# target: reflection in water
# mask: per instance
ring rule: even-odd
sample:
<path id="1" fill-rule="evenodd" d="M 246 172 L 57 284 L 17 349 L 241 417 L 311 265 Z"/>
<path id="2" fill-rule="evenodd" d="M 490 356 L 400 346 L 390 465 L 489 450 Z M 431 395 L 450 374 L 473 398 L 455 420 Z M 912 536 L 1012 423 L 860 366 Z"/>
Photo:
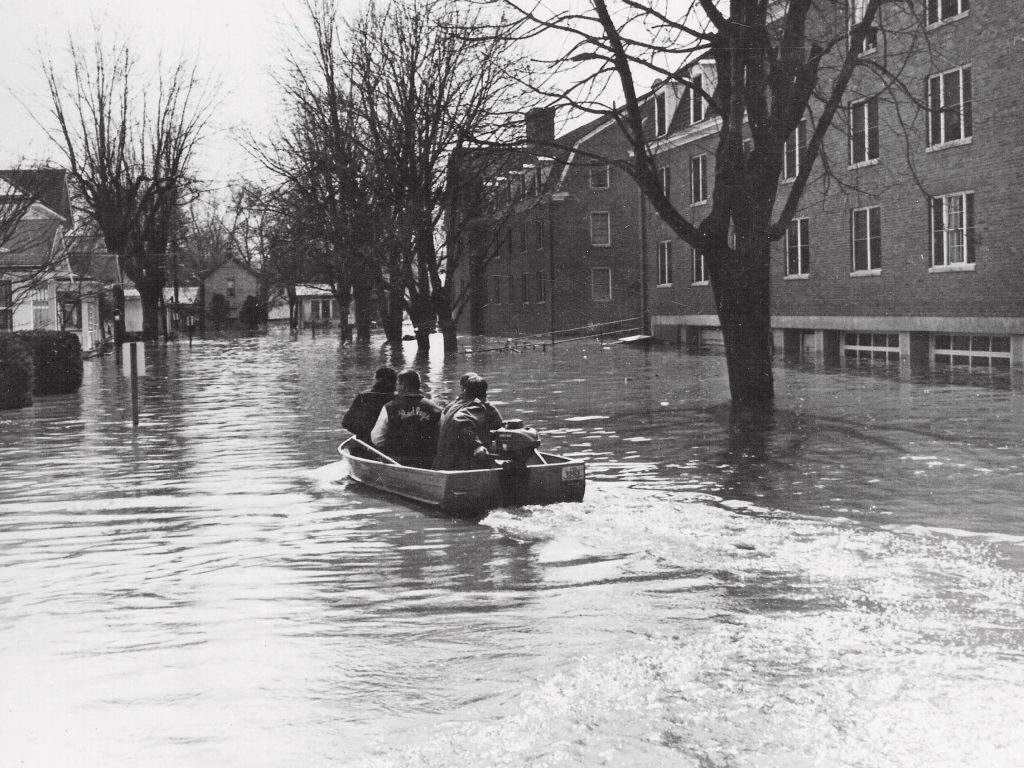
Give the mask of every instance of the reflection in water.
<path id="1" fill-rule="evenodd" d="M 779 369 L 777 403 L 765 411 L 731 406 L 720 358 L 592 345 L 526 353 L 417 357 L 415 352 L 285 335 L 151 348 L 139 430 L 132 430 L 128 388 L 110 359 L 89 361 L 79 396 L 42 398 L 34 408 L 0 414 L 0 755 L 12 766 L 282 765 L 1019 766 L 1024 752 L 1021 698 L 1024 693 L 1024 525 L 1018 513 L 1024 474 L 1017 445 L 1024 422 L 1020 387 L 901 376 L 899 371 L 824 372 L 798 366 Z M 435 398 L 449 397 L 467 368 L 485 374 L 500 410 L 543 429 L 546 450 L 587 457 L 592 480 L 584 503 L 496 511 L 478 525 L 443 519 L 348 484 L 336 453 L 341 412 L 383 363 L 418 367 Z"/>

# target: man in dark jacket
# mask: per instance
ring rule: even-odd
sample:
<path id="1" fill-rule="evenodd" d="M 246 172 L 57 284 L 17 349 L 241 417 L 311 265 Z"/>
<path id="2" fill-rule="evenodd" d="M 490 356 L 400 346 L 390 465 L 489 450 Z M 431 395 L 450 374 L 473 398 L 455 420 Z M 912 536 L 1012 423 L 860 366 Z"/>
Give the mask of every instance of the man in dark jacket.
<path id="1" fill-rule="evenodd" d="M 397 376 L 397 396 L 384 406 L 371 433 L 373 444 L 383 452 L 404 464 L 421 467 L 431 467 L 436 449 L 441 408 L 419 391 L 421 384 L 419 374 L 413 370 L 405 370 Z"/>
<path id="2" fill-rule="evenodd" d="M 393 399 L 396 385 L 396 373 L 392 368 L 385 366 L 377 369 L 374 383 L 370 391 L 358 394 L 353 401 L 348 411 L 343 418 L 342 426 L 353 434 L 361 441 L 369 443 L 371 439 L 371 432 L 384 405 Z"/>
<path id="3" fill-rule="evenodd" d="M 445 407 L 441 416 L 437 453 L 433 469 L 444 470 L 479 469 L 494 466 L 488 450 L 491 430 L 500 428 L 503 422 L 496 408 L 486 401 L 487 381 L 477 374 L 470 371 L 460 379 L 461 392 L 458 399 Z"/>

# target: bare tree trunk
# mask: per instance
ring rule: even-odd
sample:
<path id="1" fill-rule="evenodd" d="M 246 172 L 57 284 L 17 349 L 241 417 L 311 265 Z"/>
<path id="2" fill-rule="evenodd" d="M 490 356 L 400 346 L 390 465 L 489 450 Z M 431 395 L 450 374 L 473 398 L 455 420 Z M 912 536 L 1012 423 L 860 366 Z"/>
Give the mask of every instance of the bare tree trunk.
<path id="1" fill-rule="evenodd" d="M 404 314 L 404 303 L 399 299 L 390 295 L 386 291 L 380 290 L 378 300 L 380 317 L 387 342 L 393 347 L 401 348 L 402 336 L 402 325 Z"/>
<path id="2" fill-rule="evenodd" d="M 725 251 L 715 254 L 710 262 L 713 291 L 723 334 L 732 401 L 750 403 L 770 401 L 774 396 L 769 280 L 770 248 L 766 243 L 756 254 L 743 254 Z"/>
<path id="3" fill-rule="evenodd" d="M 143 281 L 135 284 L 140 296 L 142 311 L 142 337 L 144 341 L 154 341 L 158 339 L 160 329 L 159 308 L 162 291 L 162 286 L 157 282 Z"/>
<path id="4" fill-rule="evenodd" d="M 353 286 L 353 299 L 356 329 L 356 340 L 361 343 L 366 343 L 370 341 L 373 310 L 372 297 L 372 283 L 367 280 L 357 280 Z"/>

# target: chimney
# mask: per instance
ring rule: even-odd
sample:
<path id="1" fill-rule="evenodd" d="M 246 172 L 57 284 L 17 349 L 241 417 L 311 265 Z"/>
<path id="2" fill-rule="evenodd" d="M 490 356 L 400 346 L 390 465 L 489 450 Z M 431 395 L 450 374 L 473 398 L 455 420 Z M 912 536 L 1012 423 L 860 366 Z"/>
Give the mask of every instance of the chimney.
<path id="1" fill-rule="evenodd" d="M 526 112 L 524 117 L 525 127 L 525 134 L 527 142 L 535 144 L 553 143 L 555 138 L 555 121 L 556 107 L 537 107 Z"/>

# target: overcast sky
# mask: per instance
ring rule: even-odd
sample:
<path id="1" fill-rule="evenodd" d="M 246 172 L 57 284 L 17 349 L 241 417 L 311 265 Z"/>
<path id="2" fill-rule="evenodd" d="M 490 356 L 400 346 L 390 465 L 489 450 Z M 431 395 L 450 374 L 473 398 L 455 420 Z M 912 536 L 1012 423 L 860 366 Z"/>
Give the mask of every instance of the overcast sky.
<path id="1" fill-rule="evenodd" d="M 58 61 L 65 59 L 68 35 L 88 45 L 92 42 L 94 25 L 123 34 L 135 47 L 161 50 L 172 58 L 183 54 L 196 61 L 202 70 L 224 82 L 222 104 L 217 110 L 214 135 L 201 160 L 204 172 L 217 177 L 236 176 L 254 165 L 230 140 L 231 129 L 246 125 L 261 133 L 272 119 L 276 97 L 269 73 L 289 36 L 290 15 L 301 16 L 302 0 L 0 0 L 0 164 L 5 167 L 27 161 L 59 160 L 59 156 L 32 114 L 46 121 L 45 85 L 40 69 L 40 51 L 50 49 Z M 338 0 L 344 13 L 353 13 L 360 4 L 357 0 Z"/>

